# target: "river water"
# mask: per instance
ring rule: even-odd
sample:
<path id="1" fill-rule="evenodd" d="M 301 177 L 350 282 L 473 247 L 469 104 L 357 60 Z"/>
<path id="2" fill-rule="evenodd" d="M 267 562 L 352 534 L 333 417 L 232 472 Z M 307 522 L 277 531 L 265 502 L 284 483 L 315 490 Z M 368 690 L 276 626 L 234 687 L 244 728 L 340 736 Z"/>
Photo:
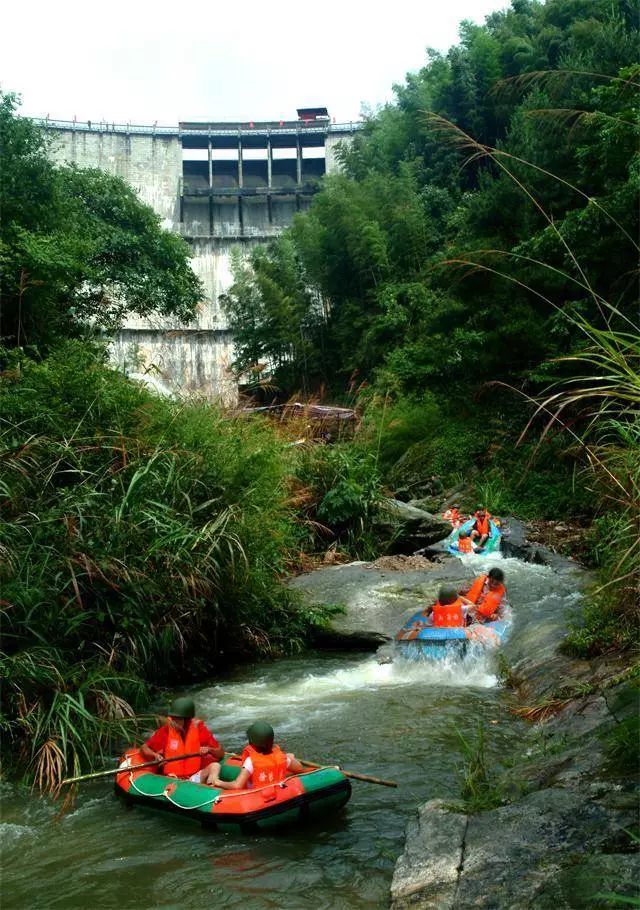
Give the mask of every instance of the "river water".
<path id="1" fill-rule="evenodd" d="M 372 654 L 317 654 L 242 667 L 224 680 L 195 690 L 199 713 L 228 749 L 240 749 L 247 726 L 257 717 L 271 720 L 280 743 L 300 756 L 399 781 L 397 791 L 354 781 L 353 797 L 342 814 L 322 824 L 269 835 L 249 836 L 209 833 L 190 820 L 136 809 L 127 810 L 114 796 L 109 783 L 86 784 L 75 809 L 59 820 L 54 806 L 4 784 L 2 820 L 2 910 L 136 908 L 288 908 L 292 909 L 385 908 L 396 857 L 402 852 L 405 824 L 418 805 L 433 796 L 455 800 L 459 794 L 461 764 L 459 734 L 473 738 L 479 721 L 486 727 L 488 761 L 497 763 L 522 737 L 523 725 L 510 714 L 511 694 L 499 684 L 496 657 L 484 656 L 444 665 L 395 662 L 381 665 Z M 373 627 L 392 633 L 445 580 L 472 577 L 471 567 L 454 558 L 438 569 L 422 572 L 385 572 L 356 565 L 320 570 L 295 582 L 316 600 L 339 600 L 349 607 L 343 624 L 363 627 L 370 612 Z M 531 651 L 552 648 L 562 631 L 566 615 L 577 599 L 582 577 L 578 570 L 558 573 L 549 568 L 502 558 L 514 614 L 513 632 L 503 651 L 511 664 Z M 474 570 L 488 567 L 475 557 Z"/>

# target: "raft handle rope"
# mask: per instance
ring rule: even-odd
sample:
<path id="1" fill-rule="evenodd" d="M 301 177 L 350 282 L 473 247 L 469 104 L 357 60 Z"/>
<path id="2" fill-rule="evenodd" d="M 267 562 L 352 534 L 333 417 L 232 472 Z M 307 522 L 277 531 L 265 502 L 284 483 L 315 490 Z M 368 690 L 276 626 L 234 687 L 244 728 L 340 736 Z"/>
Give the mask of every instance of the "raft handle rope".
<path id="1" fill-rule="evenodd" d="M 245 796 L 249 793 L 257 793 L 268 788 L 276 786 L 282 789 L 286 789 L 288 781 L 299 775 L 292 775 L 276 785 L 272 784 L 268 784 L 261 787 L 226 792 L 224 794 L 220 792 L 199 804 L 186 806 L 181 804 L 171 797 L 168 789 L 171 784 L 167 785 L 161 794 L 149 794 L 137 787 L 132 772 L 129 776 L 131 787 L 144 797 L 159 798 L 163 797 L 178 808 L 186 810 L 192 809 L 196 810 L 212 803 L 216 805 L 224 799 L 236 796 Z M 199 783 L 198 786 L 204 786 Z"/>

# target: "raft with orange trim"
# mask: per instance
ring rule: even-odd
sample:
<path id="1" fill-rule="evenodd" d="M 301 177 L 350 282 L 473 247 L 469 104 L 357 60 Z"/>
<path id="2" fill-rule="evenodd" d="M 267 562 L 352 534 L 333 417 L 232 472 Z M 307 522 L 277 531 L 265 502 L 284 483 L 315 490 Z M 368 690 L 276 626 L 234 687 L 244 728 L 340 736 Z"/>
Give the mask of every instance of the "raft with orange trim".
<path id="1" fill-rule="evenodd" d="M 128 768 L 144 762 L 138 750 L 128 750 L 121 762 L 122 773 L 116 775 L 115 785 L 116 793 L 128 803 L 171 812 L 193 818 L 212 830 L 250 833 L 298 823 L 335 814 L 347 803 L 351 795 L 351 783 L 339 769 L 325 768 L 292 774 L 279 784 L 237 791 L 222 790 L 156 773 L 152 767 L 136 771 Z M 240 759 L 225 759 L 221 771 L 221 780 L 234 780 L 241 770 Z"/>
<path id="2" fill-rule="evenodd" d="M 490 535 L 480 550 L 475 551 L 479 555 L 486 555 L 494 552 L 499 551 L 501 543 L 501 533 L 498 526 L 492 519 L 489 521 Z M 458 537 L 461 530 L 471 532 L 476 518 L 472 517 L 454 530 L 446 542 L 448 552 L 454 555 L 462 555 L 458 548 Z"/>
<path id="3" fill-rule="evenodd" d="M 462 657 L 470 652 L 482 650 L 494 650 L 501 646 L 507 635 L 511 626 L 511 611 L 507 604 L 503 610 L 503 618 L 490 622 L 476 623 L 463 627 L 437 627 L 433 625 L 432 617 L 425 617 L 424 612 L 417 613 L 407 621 L 396 635 L 396 642 L 402 656 L 410 660 L 433 659 L 440 660 L 449 656 Z"/>

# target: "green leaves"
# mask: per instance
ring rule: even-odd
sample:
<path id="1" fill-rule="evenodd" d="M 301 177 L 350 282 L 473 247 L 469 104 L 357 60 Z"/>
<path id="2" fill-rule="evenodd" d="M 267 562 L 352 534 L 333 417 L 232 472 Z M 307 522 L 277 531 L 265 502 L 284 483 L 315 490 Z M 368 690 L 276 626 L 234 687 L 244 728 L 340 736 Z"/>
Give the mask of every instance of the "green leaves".
<path id="1" fill-rule="evenodd" d="M 129 312 L 144 316 L 155 312 L 189 322 L 202 293 L 201 285 L 189 266 L 189 247 L 180 237 L 161 228 L 159 218 L 123 180 L 98 171 L 55 166 L 47 155 L 47 143 L 43 132 L 27 119 L 16 116 L 17 97 L 0 93 L 0 121 L 2 181 L 0 205 L 3 215 L 0 225 L 0 291 L 3 301 L 3 335 L 6 346 L 36 345 L 42 351 L 59 339 L 77 336 L 91 328 L 115 329 Z"/>

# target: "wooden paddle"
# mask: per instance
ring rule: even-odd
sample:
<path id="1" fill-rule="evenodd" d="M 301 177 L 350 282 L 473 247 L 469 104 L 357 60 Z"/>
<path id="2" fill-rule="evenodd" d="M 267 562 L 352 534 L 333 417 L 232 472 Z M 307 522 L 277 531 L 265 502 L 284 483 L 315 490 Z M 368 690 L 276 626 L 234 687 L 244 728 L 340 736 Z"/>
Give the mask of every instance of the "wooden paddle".
<path id="1" fill-rule="evenodd" d="M 133 766 L 97 772 L 63 780 L 60 785 L 69 784 L 106 777 L 138 770 L 187 758 L 200 757 L 200 752 L 184 754 L 164 759 L 150 761 Z"/>
<path id="2" fill-rule="evenodd" d="M 319 770 L 329 768 L 337 768 L 346 777 L 388 787 L 398 788 L 398 784 L 395 782 L 347 771 L 336 766 L 325 766 L 300 759 L 297 759 L 302 766 L 312 769 Z M 240 759 L 240 756 L 233 754 L 228 757 L 234 759 Z"/>

